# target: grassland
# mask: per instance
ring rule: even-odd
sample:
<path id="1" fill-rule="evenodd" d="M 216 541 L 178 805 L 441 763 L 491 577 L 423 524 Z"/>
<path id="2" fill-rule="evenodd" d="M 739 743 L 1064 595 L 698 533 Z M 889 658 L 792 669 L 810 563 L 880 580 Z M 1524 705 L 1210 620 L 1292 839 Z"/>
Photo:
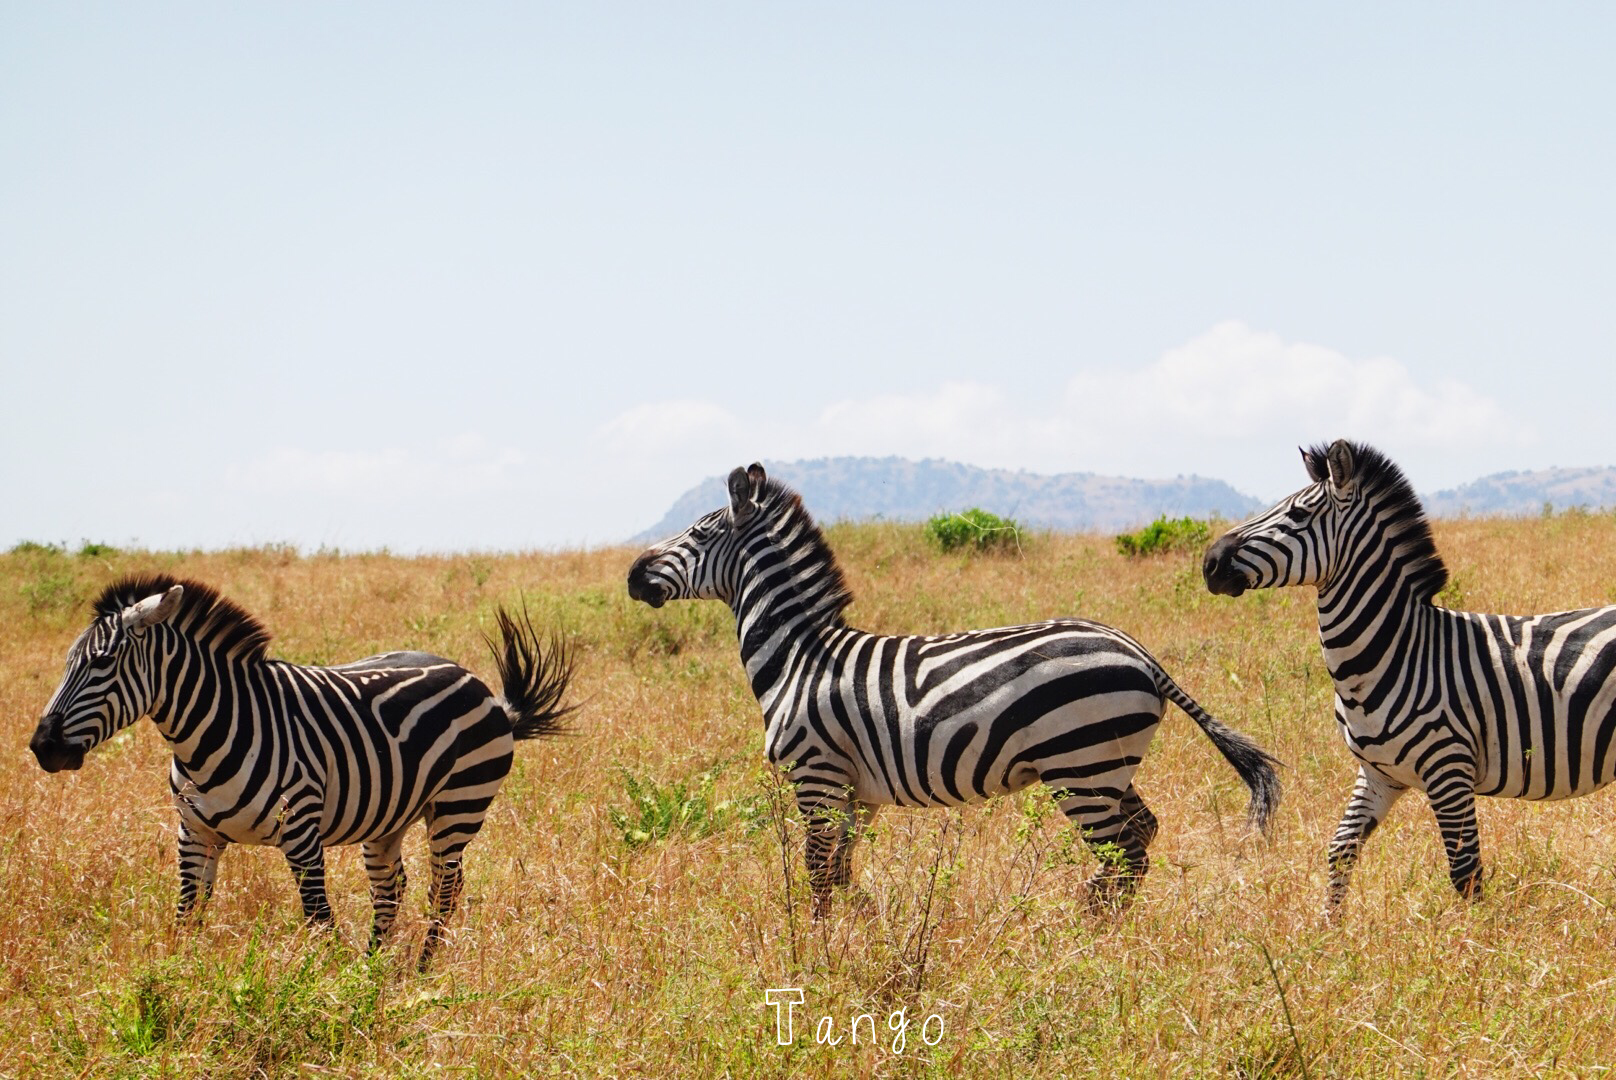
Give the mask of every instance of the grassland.
<path id="1" fill-rule="evenodd" d="M 1090 917 L 1078 898 L 1093 861 L 1040 796 L 956 811 L 888 811 L 857 860 L 862 903 L 841 902 L 828 922 L 808 923 L 795 820 L 761 759 L 759 715 L 741 676 L 728 609 L 709 602 L 651 610 L 629 602 L 622 583 L 632 552 L 426 558 L 314 555 L 271 549 L 208 554 L 21 551 L 0 557 L 0 870 L 8 903 L 0 928 L 0 1074 L 169 1076 L 326 1075 L 908 1076 L 1602 1075 L 1616 1060 L 1616 804 L 1608 794 L 1561 805 L 1486 802 L 1480 811 L 1489 896 L 1474 907 L 1453 897 L 1424 800 L 1405 799 L 1368 847 L 1339 927 L 1322 922 L 1323 851 L 1354 774 L 1333 727 L 1310 590 L 1216 598 L 1204 593 L 1192 554 L 1125 560 L 1107 536 L 1034 535 L 1008 556 L 936 555 L 911 527 L 838 527 L 830 531 L 856 593 L 852 621 L 873 631 L 926 633 L 1078 613 L 1131 631 L 1215 714 L 1259 739 L 1287 763 L 1287 797 L 1270 844 L 1240 836 L 1244 789 L 1187 717 L 1171 711 L 1138 782 L 1163 824 L 1139 901 L 1119 918 Z M 302 928 L 286 865 L 271 851 L 231 848 L 204 927 L 174 929 L 174 828 L 162 741 L 143 723 L 94 753 L 80 773 L 45 776 L 25 745 L 95 591 L 116 574 L 155 568 L 211 581 L 270 624 L 279 657 L 321 664 L 397 647 L 429 649 L 491 672 L 480 636 L 496 605 L 526 597 L 536 621 L 562 627 L 578 646 L 576 735 L 521 747 L 516 768 L 468 860 L 467 904 L 433 972 L 418 977 L 409 964 L 424 931 L 421 837 L 406 846 L 415 885 L 391 948 L 365 956 L 368 901 L 357 851 L 337 850 L 329 874 L 340 928 L 334 937 Z M 1616 602 L 1616 518 L 1565 514 L 1548 520 L 1440 523 L 1436 537 L 1454 573 L 1449 606 L 1528 612 Z M 794 1046 L 778 1047 L 764 991 L 800 986 Z M 880 1044 L 848 1042 L 852 1016 L 871 1015 Z M 910 1025 L 900 1054 L 888 1021 L 901 1008 Z M 816 1044 L 815 1025 L 827 1015 L 841 1045 Z M 942 1016 L 942 1038 L 926 1046 L 920 1023 Z"/>

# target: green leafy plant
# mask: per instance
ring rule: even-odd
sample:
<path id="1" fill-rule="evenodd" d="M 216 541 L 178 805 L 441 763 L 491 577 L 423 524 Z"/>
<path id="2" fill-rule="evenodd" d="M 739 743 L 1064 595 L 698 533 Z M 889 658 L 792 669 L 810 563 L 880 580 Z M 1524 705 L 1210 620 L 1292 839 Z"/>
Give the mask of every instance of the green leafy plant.
<path id="1" fill-rule="evenodd" d="M 184 1022 L 178 1007 L 158 977 L 149 972 L 139 978 L 130 992 L 120 1000 L 103 1003 L 108 1027 L 127 1053 L 135 1057 L 143 1057 L 151 1053 Z"/>
<path id="2" fill-rule="evenodd" d="M 617 766 L 630 809 L 608 808 L 608 815 L 614 827 L 620 831 L 624 843 L 632 847 L 639 847 L 679 833 L 694 840 L 721 831 L 733 823 L 740 822 L 750 828 L 762 825 L 769 812 L 760 796 L 715 800 L 715 788 L 723 766 L 716 766 L 696 776 L 693 781 L 682 779 L 666 784 L 637 777 L 625 767 Z"/>
<path id="3" fill-rule="evenodd" d="M 14 555 L 41 555 L 48 556 L 64 554 L 65 546 L 57 543 L 45 543 L 29 540 L 23 540 L 14 545 L 9 552 Z"/>
<path id="4" fill-rule="evenodd" d="M 984 552 L 1014 549 L 1019 550 L 1022 537 L 1022 529 L 1016 521 L 974 507 L 961 512 L 934 516 L 925 525 L 925 535 L 944 552 L 966 549 Z"/>
<path id="5" fill-rule="evenodd" d="M 1211 529 L 1208 523 L 1188 517 L 1172 519 L 1163 516 L 1136 532 L 1116 536 L 1117 550 L 1126 557 L 1140 557 L 1201 548 L 1211 540 Z"/>

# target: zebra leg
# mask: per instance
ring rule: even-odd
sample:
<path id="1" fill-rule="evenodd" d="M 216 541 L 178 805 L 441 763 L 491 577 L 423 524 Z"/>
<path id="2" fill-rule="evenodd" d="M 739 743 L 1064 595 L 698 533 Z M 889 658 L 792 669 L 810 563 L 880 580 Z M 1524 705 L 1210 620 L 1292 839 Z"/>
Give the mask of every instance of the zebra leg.
<path id="1" fill-rule="evenodd" d="M 1366 765 L 1360 765 L 1354 788 L 1328 850 L 1329 877 L 1325 913 L 1327 919 L 1334 919 L 1345 896 L 1351 872 L 1358 858 L 1363 844 L 1379 825 L 1395 802 L 1408 789 L 1387 779 Z"/>
<path id="2" fill-rule="evenodd" d="M 370 885 L 373 908 L 373 926 L 369 948 L 374 952 L 390 929 L 396 917 L 407 882 L 401 851 L 403 830 L 392 836 L 363 844 L 365 863 Z"/>
<path id="3" fill-rule="evenodd" d="M 448 920 L 456 910 L 463 885 L 463 875 L 461 855 L 464 846 L 463 842 L 453 846 L 452 851 L 440 852 L 435 844 L 431 856 L 431 898 L 433 913 L 418 964 L 418 970 L 426 970 L 435 952 L 445 939 Z"/>
<path id="4" fill-rule="evenodd" d="M 496 779 L 486 794 L 457 798 L 440 797 L 428 808 L 426 819 L 429 836 L 431 875 L 430 893 L 433 913 L 418 965 L 419 971 L 427 968 L 434 953 L 445 939 L 447 923 L 457 908 L 463 884 L 462 855 L 465 848 L 481 829 L 486 812 L 499 785 Z"/>
<path id="5" fill-rule="evenodd" d="M 871 825 L 880 808 L 877 804 L 855 802 L 832 856 L 830 871 L 832 888 L 849 889 L 852 881 L 852 861 L 854 852 L 863 834 Z M 849 898 L 859 909 L 868 909 L 871 904 L 870 898 L 854 888 Z"/>
<path id="6" fill-rule="evenodd" d="M 1126 829 L 1135 833 L 1141 848 L 1147 848 L 1157 834 L 1159 827 L 1158 820 L 1141 798 L 1131 783 L 1124 793 L 1121 802 L 1121 809 L 1126 818 Z"/>
<path id="7" fill-rule="evenodd" d="M 1482 896 L 1482 868 L 1473 778 L 1467 774 L 1449 774 L 1431 781 L 1425 789 L 1441 833 L 1449 866 L 1450 879 L 1457 892 L 1466 899 L 1477 900 Z"/>
<path id="8" fill-rule="evenodd" d="M 1061 810 L 1102 864 L 1087 884 L 1090 908 L 1097 911 L 1125 906 L 1148 871 L 1146 848 L 1156 832 L 1156 820 L 1130 785 L 1120 797 L 1095 788 L 1075 791 L 1064 787 L 1056 789 Z"/>
<path id="9" fill-rule="evenodd" d="M 200 914 L 200 906 L 205 905 L 212 893 L 219 859 L 225 844 L 208 839 L 190 829 L 182 819 L 179 826 L 178 847 L 179 894 L 175 921 L 185 922 Z"/>
<path id="10" fill-rule="evenodd" d="M 826 918 L 831 912 L 831 891 L 833 886 L 846 883 L 851 874 L 851 853 L 857 830 L 857 804 L 851 799 L 837 800 L 821 797 L 809 802 L 799 802 L 799 810 L 805 821 L 806 829 L 804 854 L 811 894 L 811 917 L 816 920 Z"/>
<path id="11" fill-rule="evenodd" d="M 283 832 L 280 848 L 291 869 L 298 886 L 306 921 L 330 927 L 334 922 L 326 892 L 323 844 L 313 818 L 307 818 Z"/>

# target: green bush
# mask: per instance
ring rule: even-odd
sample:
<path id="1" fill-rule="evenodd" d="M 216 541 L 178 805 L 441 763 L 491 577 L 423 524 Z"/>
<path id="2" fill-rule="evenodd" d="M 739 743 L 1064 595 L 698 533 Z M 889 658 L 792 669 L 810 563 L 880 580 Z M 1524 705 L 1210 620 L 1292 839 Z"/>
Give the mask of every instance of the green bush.
<path id="1" fill-rule="evenodd" d="M 944 552 L 965 548 L 984 552 L 998 550 L 1019 549 L 1022 536 L 1021 527 L 1012 519 L 1004 518 L 975 507 L 962 512 L 936 515 L 925 524 L 926 536 Z"/>
<path id="2" fill-rule="evenodd" d="M 758 796 L 714 801 L 714 790 L 723 766 L 717 766 L 697 776 L 693 785 L 682 779 L 665 785 L 649 779 L 641 780 L 624 767 L 618 766 L 624 789 L 629 798 L 631 810 L 608 808 L 608 818 L 629 847 L 639 847 L 679 833 L 694 840 L 721 831 L 734 821 L 754 828 L 762 823 L 766 810 Z"/>
<path id="3" fill-rule="evenodd" d="M 1163 516 L 1134 533 L 1116 536 L 1117 549 L 1123 556 L 1138 557 L 1201 548 L 1211 540 L 1211 530 L 1208 523 L 1187 517 L 1172 519 Z"/>
<path id="4" fill-rule="evenodd" d="M 9 552 L 14 555 L 59 555 L 65 553 L 65 545 L 52 543 L 42 543 L 30 540 L 23 540 L 12 547 Z"/>

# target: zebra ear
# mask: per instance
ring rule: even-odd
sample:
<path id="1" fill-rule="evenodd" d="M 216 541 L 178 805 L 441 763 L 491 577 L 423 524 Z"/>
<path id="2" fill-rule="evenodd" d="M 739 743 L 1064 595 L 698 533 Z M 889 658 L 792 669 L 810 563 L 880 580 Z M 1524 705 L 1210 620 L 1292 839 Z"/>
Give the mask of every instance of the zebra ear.
<path id="1" fill-rule="evenodd" d="M 1344 440 L 1337 439 L 1330 447 L 1327 456 L 1328 470 L 1331 484 L 1344 493 L 1350 493 L 1355 480 L 1356 463 L 1352 446 Z"/>
<path id="2" fill-rule="evenodd" d="M 1315 482 L 1323 482 L 1328 476 L 1326 467 L 1314 453 L 1304 448 L 1299 448 L 1305 467 L 1310 478 Z"/>
<path id="3" fill-rule="evenodd" d="M 727 485 L 730 501 L 730 508 L 735 522 L 741 523 L 747 520 L 756 510 L 756 506 L 751 476 L 748 470 L 737 467 L 729 474 Z"/>
<path id="4" fill-rule="evenodd" d="M 752 486 L 752 492 L 754 500 L 760 498 L 767 478 L 764 468 L 760 463 L 755 462 L 747 468 L 747 474 Z"/>
<path id="5" fill-rule="evenodd" d="M 167 621 L 177 611 L 184 591 L 183 586 L 176 584 L 163 593 L 151 596 L 125 609 L 122 613 L 122 622 L 125 629 L 133 631 L 142 631 L 151 626 Z"/>

